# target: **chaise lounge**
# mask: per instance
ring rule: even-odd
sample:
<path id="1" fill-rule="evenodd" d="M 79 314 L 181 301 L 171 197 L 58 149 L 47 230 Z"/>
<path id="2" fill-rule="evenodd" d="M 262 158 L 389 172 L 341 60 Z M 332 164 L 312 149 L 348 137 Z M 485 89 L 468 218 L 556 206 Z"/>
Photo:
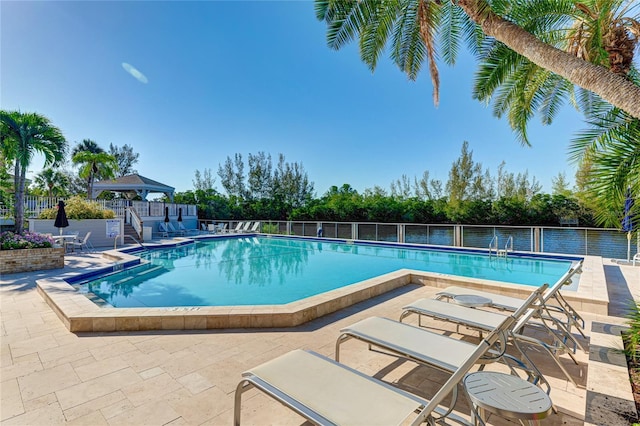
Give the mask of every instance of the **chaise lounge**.
<path id="1" fill-rule="evenodd" d="M 309 351 L 295 350 L 245 372 L 236 389 L 234 408 L 234 425 L 239 426 L 241 422 L 242 394 L 250 389 L 256 388 L 297 413 L 309 421 L 319 425 L 384 425 L 405 424 L 418 425 L 425 422 L 434 423 L 445 418 L 461 422 L 466 422 L 440 405 L 448 395 L 455 391 L 458 385 L 470 370 L 505 333 L 512 327 L 525 308 L 505 318 L 496 330 L 490 333 L 477 345 L 472 345 L 459 360 L 450 377 L 429 400 L 418 397 L 323 356 Z M 425 332 L 425 336 L 436 334 L 403 324 L 401 325 Z"/>

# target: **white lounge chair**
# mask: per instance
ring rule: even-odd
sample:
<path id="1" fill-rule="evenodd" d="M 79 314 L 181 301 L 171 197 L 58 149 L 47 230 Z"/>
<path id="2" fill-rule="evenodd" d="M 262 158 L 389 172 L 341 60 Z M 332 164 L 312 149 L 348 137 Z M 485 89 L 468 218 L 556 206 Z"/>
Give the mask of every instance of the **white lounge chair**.
<path id="1" fill-rule="evenodd" d="M 540 347 L 549 354 L 568 380 L 577 386 L 576 382 L 561 363 L 559 355 L 566 352 L 577 366 L 577 361 L 567 344 L 567 340 L 576 341 L 568 329 L 554 320 L 546 303 L 566 280 L 578 269 L 572 267 L 559 282 L 542 293 L 537 303 L 537 309 L 528 312 L 520 318 L 514 329 L 512 336 L 515 340 L 516 346 L 520 341 Z M 500 313 L 474 309 L 436 299 L 419 299 L 404 307 L 400 317 L 400 321 L 412 314 L 419 314 L 418 324 L 421 325 L 421 317 L 425 316 L 467 327 L 483 332 L 493 330 L 503 319 L 504 315 Z M 546 342 L 540 339 L 525 335 L 524 330 L 526 326 L 542 329 L 551 337 L 551 342 Z M 483 295 L 493 297 L 493 294 L 477 292 Z M 552 326 L 560 327 L 554 330 Z"/>
<path id="2" fill-rule="evenodd" d="M 295 350 L 243 373 L 243 377 L 236 388 L 234 408 L 234 425 L 239 426 L 241 422 L 242 393 L 255 387 L 313 423 L 320 425 L 393 425 L 406 424 L 417 425 L 427 422 L 431 424 L 446 417 L 455 421 L 465 421 L 439 405 L 452 393 L 456 391 L 457 386 L 478 360 L 499 340 L 500 336 L 510 329 L 516 321 L 514 316 L 508 316 L 498 329 L 486 336 L 477 346 L 469 344 L 471 349 L 457 358 L 458 364 L 449 378 L 429 400 L 423 399 L 315 353 L 301 350 Z M 433 335 L 425 330 L 399 323 L 404 326 Z"/>
<path id="3" fill-rule="evenodd" d="M 170 222 L 159 222 L 158 225 L 159 230 L 162 235 L 162 236 L 167 238 L 171 236 L 173 236 L 177 234 L 176 230 Z"/>
<path id="4" fill-rule="evenodd" d="M 640 262 L 640 252 L 638 253 L 636 253 L 633 257 L 632 262 L 633 260 L 633 266 L 636 266 L 636 262 Z"/>
<path id="5" fill-rule="evenodd" d="M 340 330 L 340 335 L 336 342 L 336 361 L 340 361 L 340 345 L 351 339 L 356 339 L 394 353 L 422 364 L 429 365 L 448 372 L 455 371 L 461 361 L 469 352 L 471 344 L 465 341 L 456 339 L 418 327 L 385 318 L 371 317 Z M 536 289 L 531 294 L 512 315 L 517 321 L 527 313 L 529 317 L 535 309 L 534 303 L 548 286 L 544 285 Z M 487 361 L 492 362 L 500 358 L 504 353 L 507 341 L 507 336 L 503 335 L 501 341 L 501 348 L 497 351 L 492 351 Z M 494 333 L 506 319 L 504 315 L 494 328 L 488 331 Z"/>
<path id="6" fill-rule="evenodd" d="M 171 222 L 167 222 L 166 224 L 168 228 L 169 232 L 169 234 L 184 236 L 185 235 L 185 231 L 181 230 L 175 228 Z"/>
<path id="7" fill-rule="evenodd" d="M 189 229 L 185 227 L 181 221 L 179 221 L 177 222 L 178 226 L 178 232 L 182 232 L 184 234 L 182 235 L 198 234 L 198 230 L 196 229 Z"/>
<path id="8" fill-rule="evenodd" d="M 571 333 L 572 326 L 574 326 L 585 340 L 586 338 L 584 331 L 584 320 L 579 314 L 564 298 L 560 292 L 560 288 L 571 281 L 572 276 L 581 272 L 582 264 L 582 260 L 572 266 L 559 280 L 542 295 L 542 301 L 545 308 L 541 313 L 545 314 L 542 320 L 547 320 L 553 323 L 558 331 L 564 338 L 572 341 L 574 346 L 574 352 L 577 347 L 586 352 L 585 348 L 581 344 Z M 439 299 L 452 299 L 460 295 L 475 295 L 485 297 L 491 300 L 491 306 L 498 309 L 509 311 L 515 311 L 522 301 L 521 299 L 480 290 L 476 290 L 463 287 L 452 286 L 444 289 L 438 292 L 436 298 Z M 413 302 L 414 314 L 419 312 L 419 303 Z M 407 306 L 404 310 L 412 310 L 411 306 Z"/>
<path id="9" fill-rule="evenodd" d="M 70 241 L 65 242 L 65 252 L 69 247 L 73 252 L 75 249 L 77 247 L 82 251 L 86 250 L 89 251 L 93 250 L 93 247 L 89 241 L 92 232 L 89 230 L 82 240 L 78 241 L 77 239 Z"/>
<path id="10" fill-rule="evenodd" d="M 259 220 L 258 222 L 257 220 L 251 227 L 249 231 L 252 232 L 259 232 L 260 224 Z"/>
<path id="11" fill-rule="evenodd" d="M 237 226 L 233 229 L 229 231 L 231 232 L 238 233 L 242 231 L 243 227 L 245 226 L 245 222 L 239 222 L 235 225 Z"/>

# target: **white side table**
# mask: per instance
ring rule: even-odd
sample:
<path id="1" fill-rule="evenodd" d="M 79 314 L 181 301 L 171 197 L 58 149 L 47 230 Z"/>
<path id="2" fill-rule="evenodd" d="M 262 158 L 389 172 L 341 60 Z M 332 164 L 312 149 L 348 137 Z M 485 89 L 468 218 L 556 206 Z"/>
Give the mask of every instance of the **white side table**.
<path id="1" fill-rule="evenodd" d="M 531 383 L 516 376 L 503 373 L 479 371 L 467 375 L 463 381 L 464 385 L 472 405 L 471 414 L 473 425 L 483 425 L 485 421 L 487 412 L 506 418 L 526 421 L 530 424 L 539 424 L 538 420 L 544 419 L 552 412 L 553 406 L 551 399 L 543 390 Z"/>
<path id="2" fill-rule="evenodd" d="M 460 305 L 468 307 L 484 307 L 492 305 L 492 300 L 486 297 L 478 295 L 468 294 L 459 294 L 461 295 L 456 295 L 452 298 L 454 302 Z"/>

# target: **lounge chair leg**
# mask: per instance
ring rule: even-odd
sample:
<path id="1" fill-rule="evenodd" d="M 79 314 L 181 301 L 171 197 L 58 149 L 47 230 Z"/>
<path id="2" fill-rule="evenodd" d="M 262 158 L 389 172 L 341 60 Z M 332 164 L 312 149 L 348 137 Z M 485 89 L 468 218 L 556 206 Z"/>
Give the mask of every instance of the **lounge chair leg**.
<path id="1" fill-rule="evenodd" d="M 253 387 L 254 387 L 249 381 L 243 380 L 237 385 L 234 398 L 234 426 L 240 426 L 241 404 L 241 397 L 243 392 Z"/>
<path id="2" fill-rule="evenodd" d="M 341 334 L 338 338 L 336 342 L 335 353 L 335 360 L 340 363 L 340 345 L 351 338 L 351 337 L 345 334 Z"/>

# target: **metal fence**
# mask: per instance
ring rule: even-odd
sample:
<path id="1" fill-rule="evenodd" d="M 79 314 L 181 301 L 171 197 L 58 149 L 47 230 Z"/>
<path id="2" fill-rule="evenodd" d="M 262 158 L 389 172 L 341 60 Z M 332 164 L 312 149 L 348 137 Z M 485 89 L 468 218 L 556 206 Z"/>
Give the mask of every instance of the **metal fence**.
<path id="1" fill-rule="evenodd" d="M 318 235 L 318 228 L 321 227 L 323 236 L 329 238 L 423 244 L 487 249 L 493 238 L 497 237 L 499 250 L 503 248 L 511 238 L 514 251 L 554 253 L 577 255 L 593 255 L 608 258 L 627 259 L 627 234 L 617 229 L 603 228 L 557 227 L 535 226 L 506 226 L 439 224 L 404 224 L 343 222 L 278 221 L 261 221 L 261 231 L 268 233 L 314 237 Z M 631 241 L 630 256 L 640 252 L 640 234 L 636 232 Z M 229 229 L 233 229 L 238 221 L 229 221 Z"/>

